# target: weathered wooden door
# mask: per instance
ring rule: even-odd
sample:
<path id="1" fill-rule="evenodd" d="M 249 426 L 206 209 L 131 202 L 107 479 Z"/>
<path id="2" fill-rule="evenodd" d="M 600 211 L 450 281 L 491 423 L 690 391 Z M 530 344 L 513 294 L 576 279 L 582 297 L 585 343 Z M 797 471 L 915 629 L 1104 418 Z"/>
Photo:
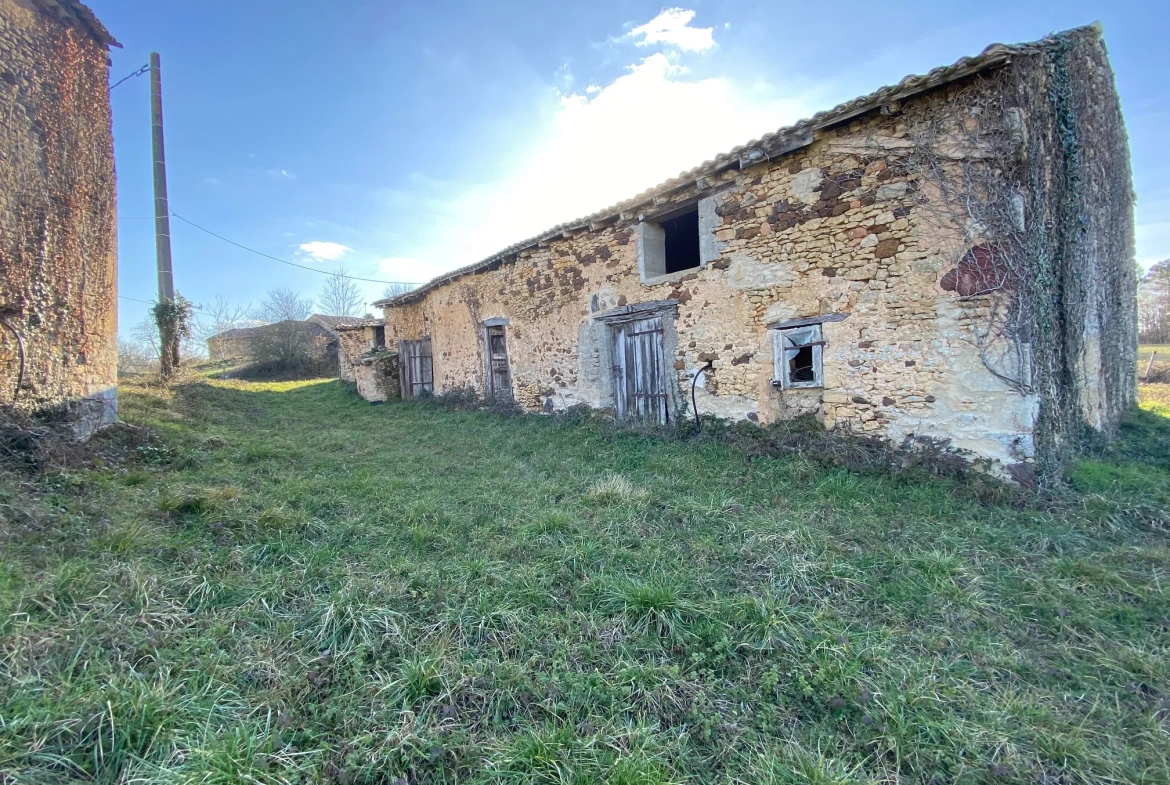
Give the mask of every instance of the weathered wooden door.
<path id="1" fill-rule="evenodd" d="M 615 408 L 618 418 L 640 422 L 666 424 L 669 417 L 669 402 L 663 345 L 663 317 L 656 317 L 613 325 L 614 391 Z"/>
<path id="2" fill-rule="evenodd" d="M 409 341 L 399 341 L 399 358 L 401 393 L 404 400 L 414 399 L 422 392 L 433 393 L 433 362 L 430 337 L 419 340 Z"/>
<path id="3" fill-rule="evenodd" d="M 505 327 L 501 326 L 487 327 L 487 349 L 489 369 L 489 392 L 493 397 L 502 398 L 511 398 L 512 392 L 506 342 Z"/>

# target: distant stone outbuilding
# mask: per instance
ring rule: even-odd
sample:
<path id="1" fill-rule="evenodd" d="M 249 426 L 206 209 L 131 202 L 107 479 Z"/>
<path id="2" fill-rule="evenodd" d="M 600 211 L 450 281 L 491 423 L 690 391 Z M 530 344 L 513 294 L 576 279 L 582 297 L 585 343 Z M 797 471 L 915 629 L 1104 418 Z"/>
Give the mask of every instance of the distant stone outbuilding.
<path id="1" fill-rule="evenodd" d="M 1025 483 L 1054 478 L 1087 429 L 1112 435 L 1135 398 L 1136 318 L 1132 187 L 1127 136 L 1101 29 L 1090 25 L 1028 44 L 991 46 L 981 54 L 889 86 L 732 150 L 630 200 L 560 226 L 405 294 L 375 303 L 384 310 L 384 342 L 398 351 L 404 397 L 471 386 L 485 396 L 508 396 L 527 411 L 558 411 L 580 404 L 612 410 L 622 419 L 663 424 L 687 415 L 693 381 L 699 412 L 766 423 L 809 413 L 828 426 L 895 440 L 914 437 L 949 440 Z"/>
<path id="2" fill-rule="evenodd" d="M 316 314 L 305 320 L 292 320 L 233 329 L 219 333 L 207 339 L 208 356 L 215 361 L 263 362 L 286 367 L 294 365 L 309 375 L 330 375 L 338 372 L 339 352 L 338 328 L 363 321 L 357 317 L 335 316 Z"/>
<path id="3" fill-rule="evenodd" d="M 119 45 L 86 6 L 74 0 L 0 0 L 0 404 L 28 410 L 55 410 L 71 421 L 82 439 L 117 417 L 116 323 L 117 285 L 115 173 L 108 85 L 108 47 Z"/>

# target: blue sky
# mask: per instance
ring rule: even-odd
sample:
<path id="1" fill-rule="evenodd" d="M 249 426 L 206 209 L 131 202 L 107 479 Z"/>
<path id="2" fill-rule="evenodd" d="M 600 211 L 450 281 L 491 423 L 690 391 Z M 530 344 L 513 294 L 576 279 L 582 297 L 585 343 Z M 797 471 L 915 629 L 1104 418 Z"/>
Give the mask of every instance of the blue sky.
<path id="1" fill-rule="evenodd" d="M 162 56 L 171 209 L 242 244 L 326 271 L 343 264 L 353 276 L 416 282 L 489 255 L 506 245 L 639 192 L 727 148 L 903 77 L 976 53 L 992 42 L 1030 41 L 1053 31 L 1102 20 L 1130 132 L 1138 205 L 1138 260 L 1144 264 L 1170 257 L 1170 160 L 1162 148 L 1170 118 L 1170 70 L 1161 38 L 1170 18 L 1167 4 L 1150 0 L 956 3 L 838 2 L 818 5 L 748 0 L 705 0 L 674 9 L 659 2 L 536 2 L 236 0 L 88 0 L 92 8 L 125 47 L 112 53 L 112 81 L 132 72 L 156 49 Z M 119 189 L 120 325 L 124 333 L 143 318 L 155 294 L 153 222 L 150 172 L 148 79 L 138 76 L 112 91 Z M 279 284 L 315 296 L 324 277 L 262 259 L 173 221 L 175 277 L 177 289 L 197 303 L 221 296 L 246 305 Z M 369 283 L 364 292 L 375 300 L 383 286 Z"/>

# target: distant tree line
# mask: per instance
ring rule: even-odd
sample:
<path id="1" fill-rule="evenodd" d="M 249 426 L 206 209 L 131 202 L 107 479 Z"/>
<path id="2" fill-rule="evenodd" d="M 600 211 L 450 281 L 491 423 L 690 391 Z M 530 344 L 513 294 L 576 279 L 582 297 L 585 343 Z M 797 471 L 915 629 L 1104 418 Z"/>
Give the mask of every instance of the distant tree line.
<path id="1" fill-rule="evenodd" d="M 1138 307 L 1139 321 L 1139 339 L 1142 344 L 1163 344 L 1170 343 L 1170 259 L 1155 263 L 1146 274 L 1140 278 Z"/>
<path id="2" fill-rule="evenodd" d="M 224 362 L 228 357 L 208 357 L 208 339 L 230 330 L 265 325 L 286 325 L 282 328 L 264 331 L 252 346 L 257 362 L 275 366 L 295 366 L 310 355 L 309 332 L 297 328 L 316 311 L 324 315 L 358 317 L 364 315 L 366 304 L 361 289 L 344 268 L 340 267 L 327 277 L 315 299 L 284 286 L 272 288 L 258 304 L 238 304 L 218 295 L 211 301 L 194 305 L 194 316 L 189 333 L 181 336 L 180 355 L 184 358 Z M 160 344 L 158 328 L 153 317 L 149 315 L 118 340 L 119 372 L 123 374 L 153 373 L 159 370 Z M 410 291 L 411 286 L 391 285 L 382 292 L 383 299 Z"/>

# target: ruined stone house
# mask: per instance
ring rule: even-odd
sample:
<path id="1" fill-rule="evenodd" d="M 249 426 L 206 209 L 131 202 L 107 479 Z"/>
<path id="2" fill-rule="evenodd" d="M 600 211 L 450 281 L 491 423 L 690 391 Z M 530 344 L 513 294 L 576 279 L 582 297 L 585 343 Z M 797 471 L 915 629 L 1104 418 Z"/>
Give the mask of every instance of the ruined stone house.
<path id="1" fill-rule="evenodd" d="M 115 178 L 108 82 L 108 47 L 119 45 L 87 7 L 75 0 L 0 0 L 0 405 L 32 410 L 55 410 L 73 422 L 80 437 L 116 419 L 116 221 Z"/>
<path id="2" fill-rule="evenodd" d="M 341 380 L 355 385 L 359 394 L 367 400 L 378 403 L 400 397 L 401 381 L 399 377 L 398 355 L 395 347 L 386 345 L 384 322 L 379 319 L 367 319 L 338 327 L 340 348 L 338 375 Z"/>
<path id="3" fill-rule="evenodd" d="M 525 411 L 559 411 L 579 404 L 613 410 L 620 419 L 666 423 L 688 416 L 692 383 L 700 413 L 766 423 L 809 413 L 829 426 L 900 441 L 908 437 L 947 439 L 1024 481 L 1053 475 L 1087 429 L 1111 434 L 1134 399 L 1136 338 L 1132 192 L 1127 139 L 1101 29 L 1092 25 L 1023 45 L 992 45 L 981 54 L 903 81 L 752 141 L 620 204 L 563 225 L 383 302 L 382 340 L 397 353 L 402 397 L 472 386 L 481 394 L 512 397 Z"/>

